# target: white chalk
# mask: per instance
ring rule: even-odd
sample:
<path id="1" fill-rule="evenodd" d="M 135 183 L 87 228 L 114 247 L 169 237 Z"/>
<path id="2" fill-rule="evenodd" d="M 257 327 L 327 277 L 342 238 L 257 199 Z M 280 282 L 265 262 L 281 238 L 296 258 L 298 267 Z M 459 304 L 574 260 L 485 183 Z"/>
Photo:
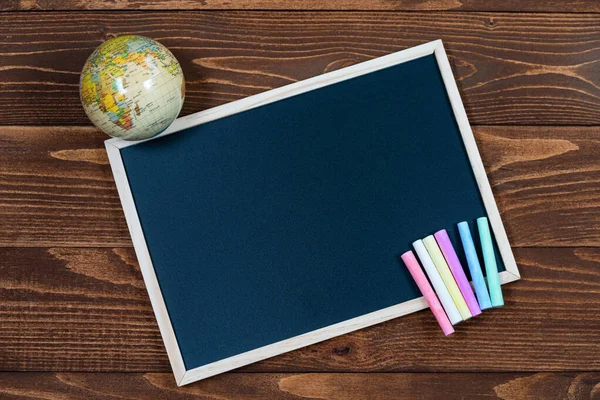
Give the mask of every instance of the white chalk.
<path id="1" fill-rule="evenodd" d="M 413 241 L 413 246 L 430 281 L 451 323 L 455 325 L 463 320 L 456 305 L 455 304 L 434 263 L 424 245 L 422 240 Z"/>

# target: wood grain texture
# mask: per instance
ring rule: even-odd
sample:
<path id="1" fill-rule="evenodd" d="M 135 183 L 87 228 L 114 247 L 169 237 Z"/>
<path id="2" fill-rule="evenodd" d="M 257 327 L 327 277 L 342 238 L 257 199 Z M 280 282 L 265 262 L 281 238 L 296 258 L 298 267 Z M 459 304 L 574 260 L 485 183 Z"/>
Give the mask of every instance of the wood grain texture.
<path id="1" fill-rule="evenodd" d="M 131 242 L 110 168 L 103 145 L 104 135 L 92 128 L 80 127 L 0 127 L 0 232 L 0 246 L 93 246 L 130 246 Z M 481 126 L 474 129 L 475 135 L 511 244 L 518 247 L 533 246 L 600 246 L 600 160 L 597 156 L 597 150 L 600 145 L 600 127 L 497 127 Z"/>
<path id="2" fill-rule="evenodd" d="M 600 246 L 600 213 L 597 207 L 600 196 L 598 185 L 600 178 L 600 159 L 598 155 L 600 128 L 555 127 L 549 128 L 475 127 L 475 136 L 512 246 Z"/>
<path id="3" fill-rule="evenodd" d="M 104 40 L 120 34 L 141 34 L 157 39 L 170 48 L 182 64 L 187 83 L 187 94 L 182 116 L 253 94 L 439 38 L 444 40 L 471 122 L 475 124 L 534 125 L 599 125 L 600 118 L 600 14 L 536 14 L 436 12 L 242 12 L 152 12 L 0 13 L 0 72 L 0 125 L 85 125 L 89 123 L 79 103 L 78 88 L 79 73 L 87 57 Z"/>
<path id="4" fill-rule="evenodd" d="M 505 400 L 544 399 L 600 399 L 600 373 L 569 373 L 545 373 L 525 374 L 521 373 L 491 374 L 481 373 L 423 374 L 405 373 L 383 374 L 338 374 L 334 373 L 312 374 L 250 374 L 232 373 L 222 375 L 181 388 L 176 387 L 170 374 L 149 373 L 145 374 L 33 373 L 0 373 L 0 399 L 22 400 L 41 399 L 84 399 L 88 400 L 111 399 L 162 399 L 185 400 L 201 399 L 238 400 L 252 399 L 293 400 L 308 399 L 343 400 L 434 399 L 443 394 L 443 399 L 501 399 Z"/>
<path id="5" fill-rule="evenodd" d="M 357 10 L 418 11 L 456 10 L 465 11 L 509 11 L 532 12 L 600 12 L 600 4 L 594 0 L 508 0 L 504 1 L 484 0 L 333 0 L 326 1 L 312 0 L 234 0 L 158 0 L 152 1 L 130 0 L 0 0 L 0 11 L 83 10 L 261 10 Z"/>
<path id="6" fill-rule="evenodd" d="M 423 311 L 257 363 L 241 369 L 247 372 L 380 372 L 555 371 L 568 370 L 593 371 L 600 368 L 600 248 L 530 248 L 514 250 L 524 280 L 503 287 L 506 307 L 485 312 L 482 316 L 458 326 L 456 333 L 445 340 L 430 312 Z M 131 248 L 0 248 L 0 370 L 37 371 L 101 371 L 170 372 L 166 355 L 133 252 Z"/>
<path id="7" fill-rule="evenodd" d="M 103 143 L 107 137 L 90 128 L 80 128 L 42 127 L 38 128 L 0 127 L 0 206 L 0 229 L 3 233 L 0 237 L 0 245 L 41 246 L 52 244 L 82 246 L 92 243 L 102 243 L 110 246 L 129 245 L 131 242 Z"/>

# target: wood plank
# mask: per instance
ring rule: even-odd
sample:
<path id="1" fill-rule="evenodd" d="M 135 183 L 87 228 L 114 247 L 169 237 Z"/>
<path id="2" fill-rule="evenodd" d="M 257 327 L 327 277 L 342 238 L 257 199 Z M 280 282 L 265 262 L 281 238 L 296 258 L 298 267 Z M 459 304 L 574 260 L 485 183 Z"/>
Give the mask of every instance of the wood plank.
<path id="1" fill-rule="evenodd" d="M 104 147 L 103 142 L 107 137 L 91 128 L 40 127 L 36 128 L 0 127 L 0 229 L 3 233 L 0 237 L 0 245 L 33 246 L 63 245 L 70 246 L 85 246 L 93 243 L 111 246 L 132 245 Z"/>
<path id="2" fill-rule="evenodd" d="M 89 125 L 79 102 L 78 89 L 79 73 L 85 60 L 102 41 L 118 34 L 142 34 L 159 40 L 172 50 L 181 63 L 188 83 L 183 115 L 202 110 L 230 101 L 439 38 L 444 39 L 472 124 L 537 125 L 599 125 L 600 119 L 600 14 L 537 14 L 434 12 L 391 13 L 387 12 L 191 12 L 154 12 L 0 13 L 0 68 L 2 75 L 0 86 L 0 125 Z"/>
<path id="3" fill-rule="evenodd" d="M 9 373 L 0 373 L 0 398 L 29 400 L 33 398 L 54 399 L 170 399 L 177 400 L 208 399 L 232 400 L 257 399 L 309 399 L 348 400 L 404 398 L 421 399 L 443 398 L 448 399 L 501 399 L 508 400 L 537 399 L 599 399 L 597 388 L 600 383 L 600 374 L 596 372 L 584 373 L 579 372 L 557 373 L 483 373 L 471 374 L 463 373 L 441 374 L 430 373 L 424 374 L 405 373 L 383 374 L 339 374 L 334 373 L 308 374 L 253 374 L 231 373 L 218 376 L 180 388 L 176 387 L 170 374 L 151 373 L 140 374 L 100 373 Z"/>
<path id="4" fill-rule="evenodd" d="M 578 128 L 560 127 L 544 128 L 518 127 L 475 127 L 475 136 L 512 246 L 600 246 L 600 191 L 597 183 L 600 178 L 600 161 L 597 150 L 600 128 Z"/>
<path id="5" fill-rule="evenodd" d="M 482 316 L 458 326 L 457 333 L 445 339 L 430 312 L 422 311 L 242 368 L 246 372 L 451 372 L 600 370 L 600 248 L 531 248 L 514 250 L 524 280 L 504 286 L 506 307 L 485 312 Z M 0 248 L 0 370 L 37 371 L 99 371 L 166 372 L 171 371 L 132 248 Z"/>
<path id="6" fill-rule="evenodd" d="M 0 232 L 0 246 L 131 246 L 130 238 L 103 145 L 104 135 L 91 128 L 81 127 L 0 127 Z M 475 135 L 512 245 L 517 247 L 532 246 L 600 246 L 600 159 L 597 155 L 600 138 L 600 127 L 497 127 L 481 126 L 475 128 Z"/>
<path id="7" fill-rule="evenodd" d="M 357 11 L 361 10 L 414 11 L 436 11 L 449 10 L 472 11 L 504 11 L 527 12 L 600 12 L 600 4 L 593 0 L 547 0 L 543 1 L 535 0 L 508 0 L 504 1 L 484 0 L 432 0 L 428 1 L 414 0 L 330 0 L 326 2 L 317 0 L 284 1 L 280 0 L 247 0 L 243 1 L 219 0 L 158 0 L 150 2 L 135 0 L 117 0 L 108 2 L 103 0 L 36 0 L 32 1 L 14 0 L 2 0 L 0 4 L 0 11 L 55 10 L 205 10 L 352 10 Z"/>

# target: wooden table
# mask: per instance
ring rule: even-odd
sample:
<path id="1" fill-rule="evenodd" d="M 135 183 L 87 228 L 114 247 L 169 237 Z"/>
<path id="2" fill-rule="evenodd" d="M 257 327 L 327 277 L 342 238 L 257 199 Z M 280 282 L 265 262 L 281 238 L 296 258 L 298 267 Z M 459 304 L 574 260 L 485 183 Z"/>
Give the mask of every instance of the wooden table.
<path id="1" fill-rule="evenodd" d="M 241 399 L 490 398 L 600 398 L 600 2 L 593 0 L 397 0 L 243 0 L 157 0 L 150 2 L 127 0 L 0 0 L 0 103 L 0 371 L 0 399 L 126 398 L 131 399 Z M 505 288 L 506 306 L 465 323 L 452 338 L 443 339 L 430 312 L 421 312 L 271 359 L 179 389 L 175 385 L 135 257 L 103 145 L 104 136 L 90 125 L 78 101 L 78 78 L 85 59 L 103 40 L 126 33 L 148 35 L 169 47 L 181 62 L 188 82 L 184 115 L 438 38 L 444 40 L 523 278 Z"/>

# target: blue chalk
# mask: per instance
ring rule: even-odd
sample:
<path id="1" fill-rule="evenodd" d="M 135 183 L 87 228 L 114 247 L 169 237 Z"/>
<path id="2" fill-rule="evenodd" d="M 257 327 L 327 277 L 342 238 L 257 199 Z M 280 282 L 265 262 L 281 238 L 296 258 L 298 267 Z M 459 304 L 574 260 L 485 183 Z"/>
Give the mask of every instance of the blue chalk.
<path id="1" fill-rule="evenodd" d="M 460 236 L 475 290 L 476 296 L 481 310 L 490 309 L 492 306 L 490 298 L 483 275 L 470 230 L 467 222 L 462 222 L 458 224 Z"/>
<path id="2" fill-rule="evenodd" d="M 477 219 L 478 230 L 479 232 L 482 250 L 486 272 L 486 276 L 492 304 L 493 307 L 500 307 L 504 305 L 503 297 L 500 284 L 498 271 L 495 254 L 492 241 L 487 217 L 482 217 Z"/>

